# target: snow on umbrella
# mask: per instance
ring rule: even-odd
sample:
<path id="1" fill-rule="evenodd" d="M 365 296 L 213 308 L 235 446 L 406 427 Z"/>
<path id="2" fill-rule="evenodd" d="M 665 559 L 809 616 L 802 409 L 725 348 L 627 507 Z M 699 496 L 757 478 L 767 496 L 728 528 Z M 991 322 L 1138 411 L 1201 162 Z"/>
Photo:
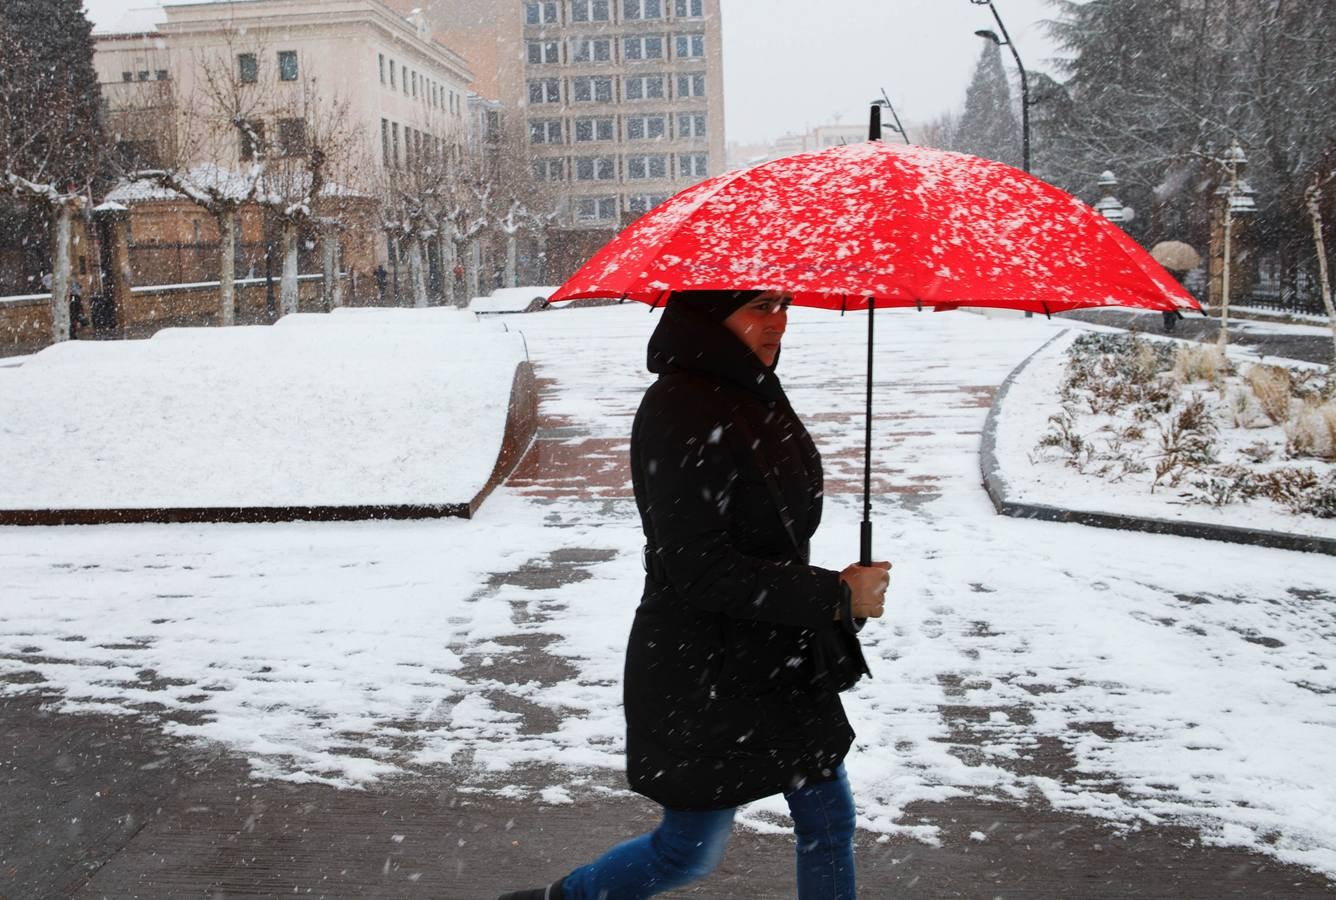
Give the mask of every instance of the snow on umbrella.
<path id="1" fill-rule="evenodd" d="M 1014 167 L 968 155 L 872 141 L 790 156 L 712 178 L 683 191 L 635 221 L 582 266 L 550 299 L 554 303 L 582 298 L 623 298 L 659 305 L 675 290 L 764 290 L 790 293 L 798 305 L 843 309 L 913 306 L 951 309 L 963 306 L 1006 308 L 1048 313 L 1085 307 L 1132 306 L 1159 310 L 1200 309 L 1196 301 L 1155 261 L 1117 227 L 1078 199 Z M 870 563 L 871 315 L 869 315 L 868 412 L 861 561 Z"/>

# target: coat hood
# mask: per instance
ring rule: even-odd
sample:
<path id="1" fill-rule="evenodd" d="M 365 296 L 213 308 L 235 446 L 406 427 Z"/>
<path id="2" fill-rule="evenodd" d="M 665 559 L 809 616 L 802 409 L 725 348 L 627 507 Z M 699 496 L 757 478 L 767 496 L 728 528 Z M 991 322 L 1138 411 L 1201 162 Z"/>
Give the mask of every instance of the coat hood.
<path id="1" fill-rule="evenodd" d="M 685 298 L 667 303 L 648 344 L 647 367 L 649 371 L 659 375 L 680 372 L 700 375 L 719 381 L 729 382 L 759 395 L 766 400 L 788 403 L 782 386 L 774 370 L 778 363 L 778 354 L 774 366 L 768 367 L 745 345 L 719 322 L 692 309 L 691 300 Z"/>

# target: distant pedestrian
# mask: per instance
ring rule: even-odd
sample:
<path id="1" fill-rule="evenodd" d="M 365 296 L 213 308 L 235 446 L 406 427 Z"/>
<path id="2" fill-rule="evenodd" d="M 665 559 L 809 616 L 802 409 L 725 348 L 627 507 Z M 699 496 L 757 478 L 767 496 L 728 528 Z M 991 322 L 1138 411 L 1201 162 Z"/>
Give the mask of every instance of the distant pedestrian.
<path id="1" fill-rule="evenodd" d="M 378 264 L 373 273 L 377 285 L 378 299 L 378 305 L 384 306 L 386 303 L 386 294 L 388 282 L 388 273 L 382 264 Z"/>
<path id="2" fill-rule="evenodd" d="M 79 328 L 85 327 L 90 323 L 84 311 L 82 296 L 82 288 L 80 282 L 76 279 L 71 282 L 69 301 L 69 315 L 70 339 L 75 339 Z"/>
<path id="3" fill-rule="evenodd" d="M 1162 312 L 1163 320 L 1163 328 L 1166 333 L 1174 332 L 1177 321 L 1183 318 L 1182 314 L 1176 310 L 1167 310 Z"/>
<path id="4" fill-rule="evenodd" d="M 674 294 L 650 340 L 647 365 L 659 378 L 645 393 L 632 428 L 630 452 L 634 492 L 646 540 L 644 589 L 629 636 L 624 676 L 627 776 L 632 789 L 663 806 L 658 829 L 619 845 L 547 887 L 507 894 L 501 900 L 637 900 L 684 886 L 711 873 L 724 854 L 737 806 L 782 792 L 795 822 L 798 895 L 803 900 L 853 900 L 856 894 L 853 852 L 855 810 L 843 762 L 854 736 L 837 694 L 868 672 L 855 635 L 855 620 L 882 616 L 890 563 L 833 570 L 809 565 L 809 545 L 821 517 L 823 477 L 820 455 L 774 375 L 790 297 L 756 291 L 703 291 Z"/>

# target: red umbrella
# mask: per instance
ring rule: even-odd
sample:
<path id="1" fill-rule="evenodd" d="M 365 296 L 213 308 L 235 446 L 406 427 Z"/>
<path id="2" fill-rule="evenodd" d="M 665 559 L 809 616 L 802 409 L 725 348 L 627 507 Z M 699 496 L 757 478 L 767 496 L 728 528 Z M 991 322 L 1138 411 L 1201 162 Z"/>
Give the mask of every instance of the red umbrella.
<path id="1" fill-rule="evenodd" d="M 1078 199 L 1018 169 L 974 156 L 873 141 L 791 156 L 714 177 L 685 190 L 634 222 L 586 263 L 549 299 L 551 303 L 583 298 L 627 298 L 658 305 L 676 290 L 770 290 L 790 293 L 798 305 L 843 309 L 912 306 L 951 309 L 963 306 L 1007 308 L 1049 313 L 1084 307 L 1131 306 L 1160 310 L 1201 309 L 1172 276 L 1113 224 Z M 870 470 L 865 473 L 863 563 L 870 562 Z M 871 318 L 869 314 L 869 413 L 866 438 L 870 457 Z"/>

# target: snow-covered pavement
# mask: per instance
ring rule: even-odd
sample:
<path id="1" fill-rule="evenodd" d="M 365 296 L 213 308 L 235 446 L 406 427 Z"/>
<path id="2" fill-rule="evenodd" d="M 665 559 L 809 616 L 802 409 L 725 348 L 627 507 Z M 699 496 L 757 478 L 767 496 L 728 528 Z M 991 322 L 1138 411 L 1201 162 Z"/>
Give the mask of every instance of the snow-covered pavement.
<path id="1" fill-rule="evenodd" d="M 375 779 L 466 769 L 477 791 L 562 803 L 621 789 L 621 649 L 639 592 L 639 533 L 619 455 L 642 387 L 644 342 L 657 317 L 628 306 L 530 314 L 507 321 L 523 330 L 544 391 L 539 452 L 549 464 L 524 467 L 470 522 L 0 529 L 0 691 L 62 690 L 65 708 L 154 716 L 171 733 L 215 741 L 249 758 L 256 776 L 357 786 Z M 997 517 L 979 483 L 978 439 L 991 393 L 1013 367 L 1069 322 L 907 312 L 878 313 L 876 528 L 879 553 L 895 561 L 891 608 L 863 634 L 875 676 L 846 697 L 860 739 L 848 763 L 864 829 L 934 841 L 939 834 L 903 812 L 910 803 L 969 794 L 1085 812 L 1124 829 L 1171 821 L 1197 826 L 1204 841 L 1244 846 L 1336 876 L 1336 782 L 1329 765 L 1336 728 L 1336 581 L 1330 557 Z M 856 555 L 865 317 L 795 310 L 779 371 L 826 458 L 830 498 L 813 557 L 837 569 Z M 781 828 L 782 800 L 749 807 L 743 820 L 762 830 Z"/>

